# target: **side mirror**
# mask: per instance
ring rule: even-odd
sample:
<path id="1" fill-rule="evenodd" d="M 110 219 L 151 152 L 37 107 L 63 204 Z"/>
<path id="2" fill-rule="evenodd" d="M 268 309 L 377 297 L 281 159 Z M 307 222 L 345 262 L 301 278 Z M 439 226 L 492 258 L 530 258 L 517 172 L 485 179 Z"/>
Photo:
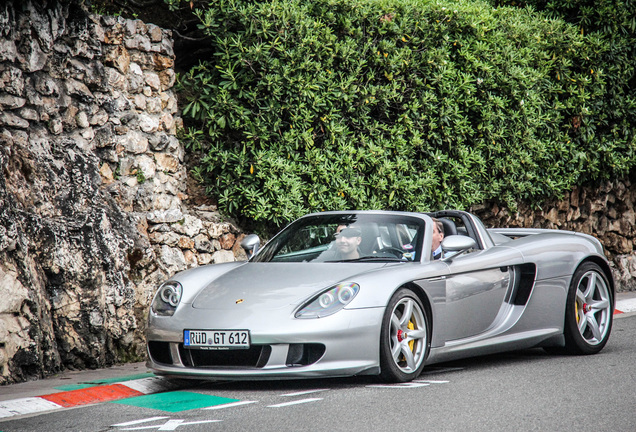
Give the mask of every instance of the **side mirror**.
<path id="1" fill-rule="evenodd" d="M 260 240 L 257 234 L 250 234 L 243 239 L 240 244 L 245 251 L 249 259 L 255 254 L 256 254 L 260 246 Z"/>
<path id="2" fill-rule="evenodd" d="M 467 236 L 461 235 L 451 235 L 444 238 L 441 244 L 443 252 L 452 252 L 451 256 L 466 250 L 476 248 L 477 246 L 476 241 L 472 238 Z"/>

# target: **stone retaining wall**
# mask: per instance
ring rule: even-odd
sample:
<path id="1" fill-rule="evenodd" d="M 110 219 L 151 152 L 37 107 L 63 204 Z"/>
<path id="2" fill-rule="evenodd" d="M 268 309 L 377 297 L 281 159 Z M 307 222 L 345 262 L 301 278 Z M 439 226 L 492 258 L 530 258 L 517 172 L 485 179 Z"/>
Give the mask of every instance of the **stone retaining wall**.
<path id="1" fill-rule="evenodd" d="M 44 376 L 65 368 L 100 367 L 123 361 L 142 359 L 145 355 L 143 339 L 146 312 L 156 286 L 174 272 L 197 265 L 245 258 L 237 243 L 242 235 L 236 225 L 221 218 L 214 206 L 190 204 L 183 150 L 175 135 L 179 122 L 176 97 L 172 90 L 175 79 L 171 33 L 140 21 L 89 15 L 78 5 L 60 5 L 58 1 L 13 0 L 0 4 L 0 299 L 0 384 Z"/>

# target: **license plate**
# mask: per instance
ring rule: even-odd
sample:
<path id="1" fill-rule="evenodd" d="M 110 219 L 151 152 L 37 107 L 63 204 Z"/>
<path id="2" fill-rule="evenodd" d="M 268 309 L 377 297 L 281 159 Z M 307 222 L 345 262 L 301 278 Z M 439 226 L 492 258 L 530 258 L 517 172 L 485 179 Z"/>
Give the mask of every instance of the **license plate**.
<path id="1" fill-rule="evenodd" d="M 248 330 L 184 330 L 184 347 L 189 348 L 214 349 L 218 350 L 237 349 L 246 349 L 250 348 L 250 336 Z"/>

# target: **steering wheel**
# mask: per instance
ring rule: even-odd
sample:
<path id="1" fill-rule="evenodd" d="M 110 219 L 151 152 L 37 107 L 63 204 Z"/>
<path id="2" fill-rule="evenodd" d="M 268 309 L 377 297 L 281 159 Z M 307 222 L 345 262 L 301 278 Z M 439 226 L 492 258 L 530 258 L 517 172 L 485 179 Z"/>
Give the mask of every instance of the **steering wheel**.
<path id="1" fill-rule="evenodd" d="M 380 249 L 373 252 L 376 253 L 390 253 L 401 259 L 403 258 L 404 251 L 394 247 L 384 247 Z"/>

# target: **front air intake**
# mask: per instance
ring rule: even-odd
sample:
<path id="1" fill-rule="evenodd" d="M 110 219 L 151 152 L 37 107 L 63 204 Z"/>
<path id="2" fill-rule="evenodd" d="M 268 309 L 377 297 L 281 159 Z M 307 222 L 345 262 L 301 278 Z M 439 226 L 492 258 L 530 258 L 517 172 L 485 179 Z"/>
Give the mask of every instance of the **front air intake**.
<path id="1" fill-rule="evenodd" d="M 290 367 L 301 366 L 306 366 L 316 362 L 325 354 L 325 346 L 321 344 L 290 344 L 286 361 L 286 366 Z"/>
<path id="2" fill-rule="evenodd" d="M 266 365 L 271 353 L 271 347 L 268 345 L 254 345 L 247 349 L 217 350 L 193 349 L 185 348 L 183 344 L 179 344 L 179 353 L 183 364 L 187 367 L 201 367 L 205 368 L 210 367 L 249 367 L 260 368 Z"/>
<path id="3" fill-rule="evenodd" d="M 170 345 L 168 342 L 148 341 L 148 349 L 150 357 L 153 362 L 158 363 L 172 365 L 173 361 L 172 356 L 170 350 Z"/>

